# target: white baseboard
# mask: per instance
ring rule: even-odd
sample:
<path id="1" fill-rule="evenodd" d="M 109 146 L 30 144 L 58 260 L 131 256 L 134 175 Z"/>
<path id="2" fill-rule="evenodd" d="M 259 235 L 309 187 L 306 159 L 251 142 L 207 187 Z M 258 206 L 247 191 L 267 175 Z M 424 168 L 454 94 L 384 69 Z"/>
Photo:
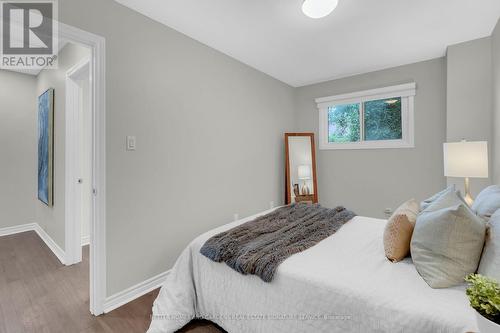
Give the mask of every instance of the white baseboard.
<path id="1" fill-rule="evenodd" d="M 24 232 L 31 231 L 35 231 L 59 260 L 63 265 L 65 261 L 65 253 L 54 241 L 40 226 L 38 223 L 30 223 L 26 224 L 4 228 L 0 228 L 0 236 L 5 236 Z"/>
<path id="2" fill-rule="evenodd" d="M 19 233 L 30 231 L 34 231 L 37 224 L 35 223 L 27 223 L 29 224 L 25 224 L 16 226 L 1 228 L 0 229 L 0 236 L 6 236 Z"/>
<path id="3" fill-rule="evenodd" d="M 81 245 L 84 246 L 89 245 L 90 243 L 90 236 L 82 236 Z"/>
<path id="4" fill-rule="evenodd" d="M 36 222 L 35 224 L 35 228 L 34 230 L 59 260 L 62 264 L 65 264 L 65 253 L 55 242 Z"/>
<path id="5" fill-rule="evenodd" d="M 104 303 L 104 313 L 107 313 L 115 309 L 140 297 L 151 291 L 161 287 L 170 271 L 169 270 L 126 289 L 111 296 L 107 297 Z"/>

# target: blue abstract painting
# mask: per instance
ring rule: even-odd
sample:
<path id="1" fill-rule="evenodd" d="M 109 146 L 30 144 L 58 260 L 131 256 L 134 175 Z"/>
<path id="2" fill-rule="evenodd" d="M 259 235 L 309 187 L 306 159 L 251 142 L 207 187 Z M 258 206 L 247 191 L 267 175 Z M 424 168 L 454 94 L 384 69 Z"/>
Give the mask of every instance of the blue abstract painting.
<path id="1" fill-rule="evenodd" d="M 38 196 L 39 200 L 49 206 L 53 206 L 53 119 L 54 89 L 50 88 L 38 97 Z"/>

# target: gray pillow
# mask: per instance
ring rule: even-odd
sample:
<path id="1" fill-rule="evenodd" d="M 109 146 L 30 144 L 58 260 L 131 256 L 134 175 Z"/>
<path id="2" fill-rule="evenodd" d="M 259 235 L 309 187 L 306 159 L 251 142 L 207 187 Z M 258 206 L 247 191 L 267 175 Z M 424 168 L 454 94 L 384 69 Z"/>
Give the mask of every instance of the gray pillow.
<path id="1" fill-rule="evenodd" d="M 495 279 L 500 283 L 500 208 L 491 217 L 488 223 L 488 229 L 484 248 L 478 271 L 478 273 Z"/>
<path id="2" fill-rule="evenodd" d="M 450 192 L 455 192 L 455 185 L 450 185 L 450 186 L 443 190 L 437 193 L 421 202 L 420 207 L 420 211 L 422 211 L 429 207 L 429 206 L 439 198 L 445 194 L 449 193 Z"/>
<path id="3" fill-rule="evenodd" d="M 473 211 L 466 205 L 456 191 L 448 191 L 436 200 L 418 215 L 411 242 L 411 255 L 417 271 L 432 288 L 445 288 L 463 283 L 465 276 L 476 271 L 480 258 L 484 243 L 486 227 L 484 220 L 475 215 Z"/>
<path id="4" fill-rule="evenodd" d="M 491 185 L 480 192 L 473 204 L 472 209 L 480 216 L 488 220 L 500 207 L 500 185 Z"/>

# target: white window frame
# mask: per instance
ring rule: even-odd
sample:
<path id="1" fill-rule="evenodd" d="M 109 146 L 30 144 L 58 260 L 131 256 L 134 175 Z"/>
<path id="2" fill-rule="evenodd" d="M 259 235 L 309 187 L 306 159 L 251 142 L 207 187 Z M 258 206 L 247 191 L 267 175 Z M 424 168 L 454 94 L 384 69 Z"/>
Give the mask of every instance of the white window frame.
<path id="1" fill-rule="evenodd" d="M 349 149 L 373 149 L 396 148 L 414 148 L 414 97 L 416 94 L 416 83 L 410 83 L 344 94 L 318 98 L 315 100 L 319 111 L 319 149 L 324 150 Z M 401 97 L 402 139 L 394 140 L 382 140 L 364 141 L 364 103 L 369 101 Z M 360 103 L 360 141 L 341 143 L 337 142 L 333 143 L 328 141 L 328 109 L 337 105 L 352 104 Z"/>

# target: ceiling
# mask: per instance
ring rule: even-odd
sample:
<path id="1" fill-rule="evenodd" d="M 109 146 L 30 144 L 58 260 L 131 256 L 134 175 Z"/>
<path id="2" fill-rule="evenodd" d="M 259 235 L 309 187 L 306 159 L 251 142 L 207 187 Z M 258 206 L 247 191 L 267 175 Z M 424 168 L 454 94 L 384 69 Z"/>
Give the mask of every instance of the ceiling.
<path id="1" fill-rule="evenodd" d="M 300 86 L 444 56 L 448 45 L 483 37 L 490 35 L 500 15 L 500 0 L 341 0 L 336 10 L 330 15 L 322 19 L 311 19 L 301 13 L 302 0 L 115 0 L 120 3 L 168 26 L 292 86 Z"/>

